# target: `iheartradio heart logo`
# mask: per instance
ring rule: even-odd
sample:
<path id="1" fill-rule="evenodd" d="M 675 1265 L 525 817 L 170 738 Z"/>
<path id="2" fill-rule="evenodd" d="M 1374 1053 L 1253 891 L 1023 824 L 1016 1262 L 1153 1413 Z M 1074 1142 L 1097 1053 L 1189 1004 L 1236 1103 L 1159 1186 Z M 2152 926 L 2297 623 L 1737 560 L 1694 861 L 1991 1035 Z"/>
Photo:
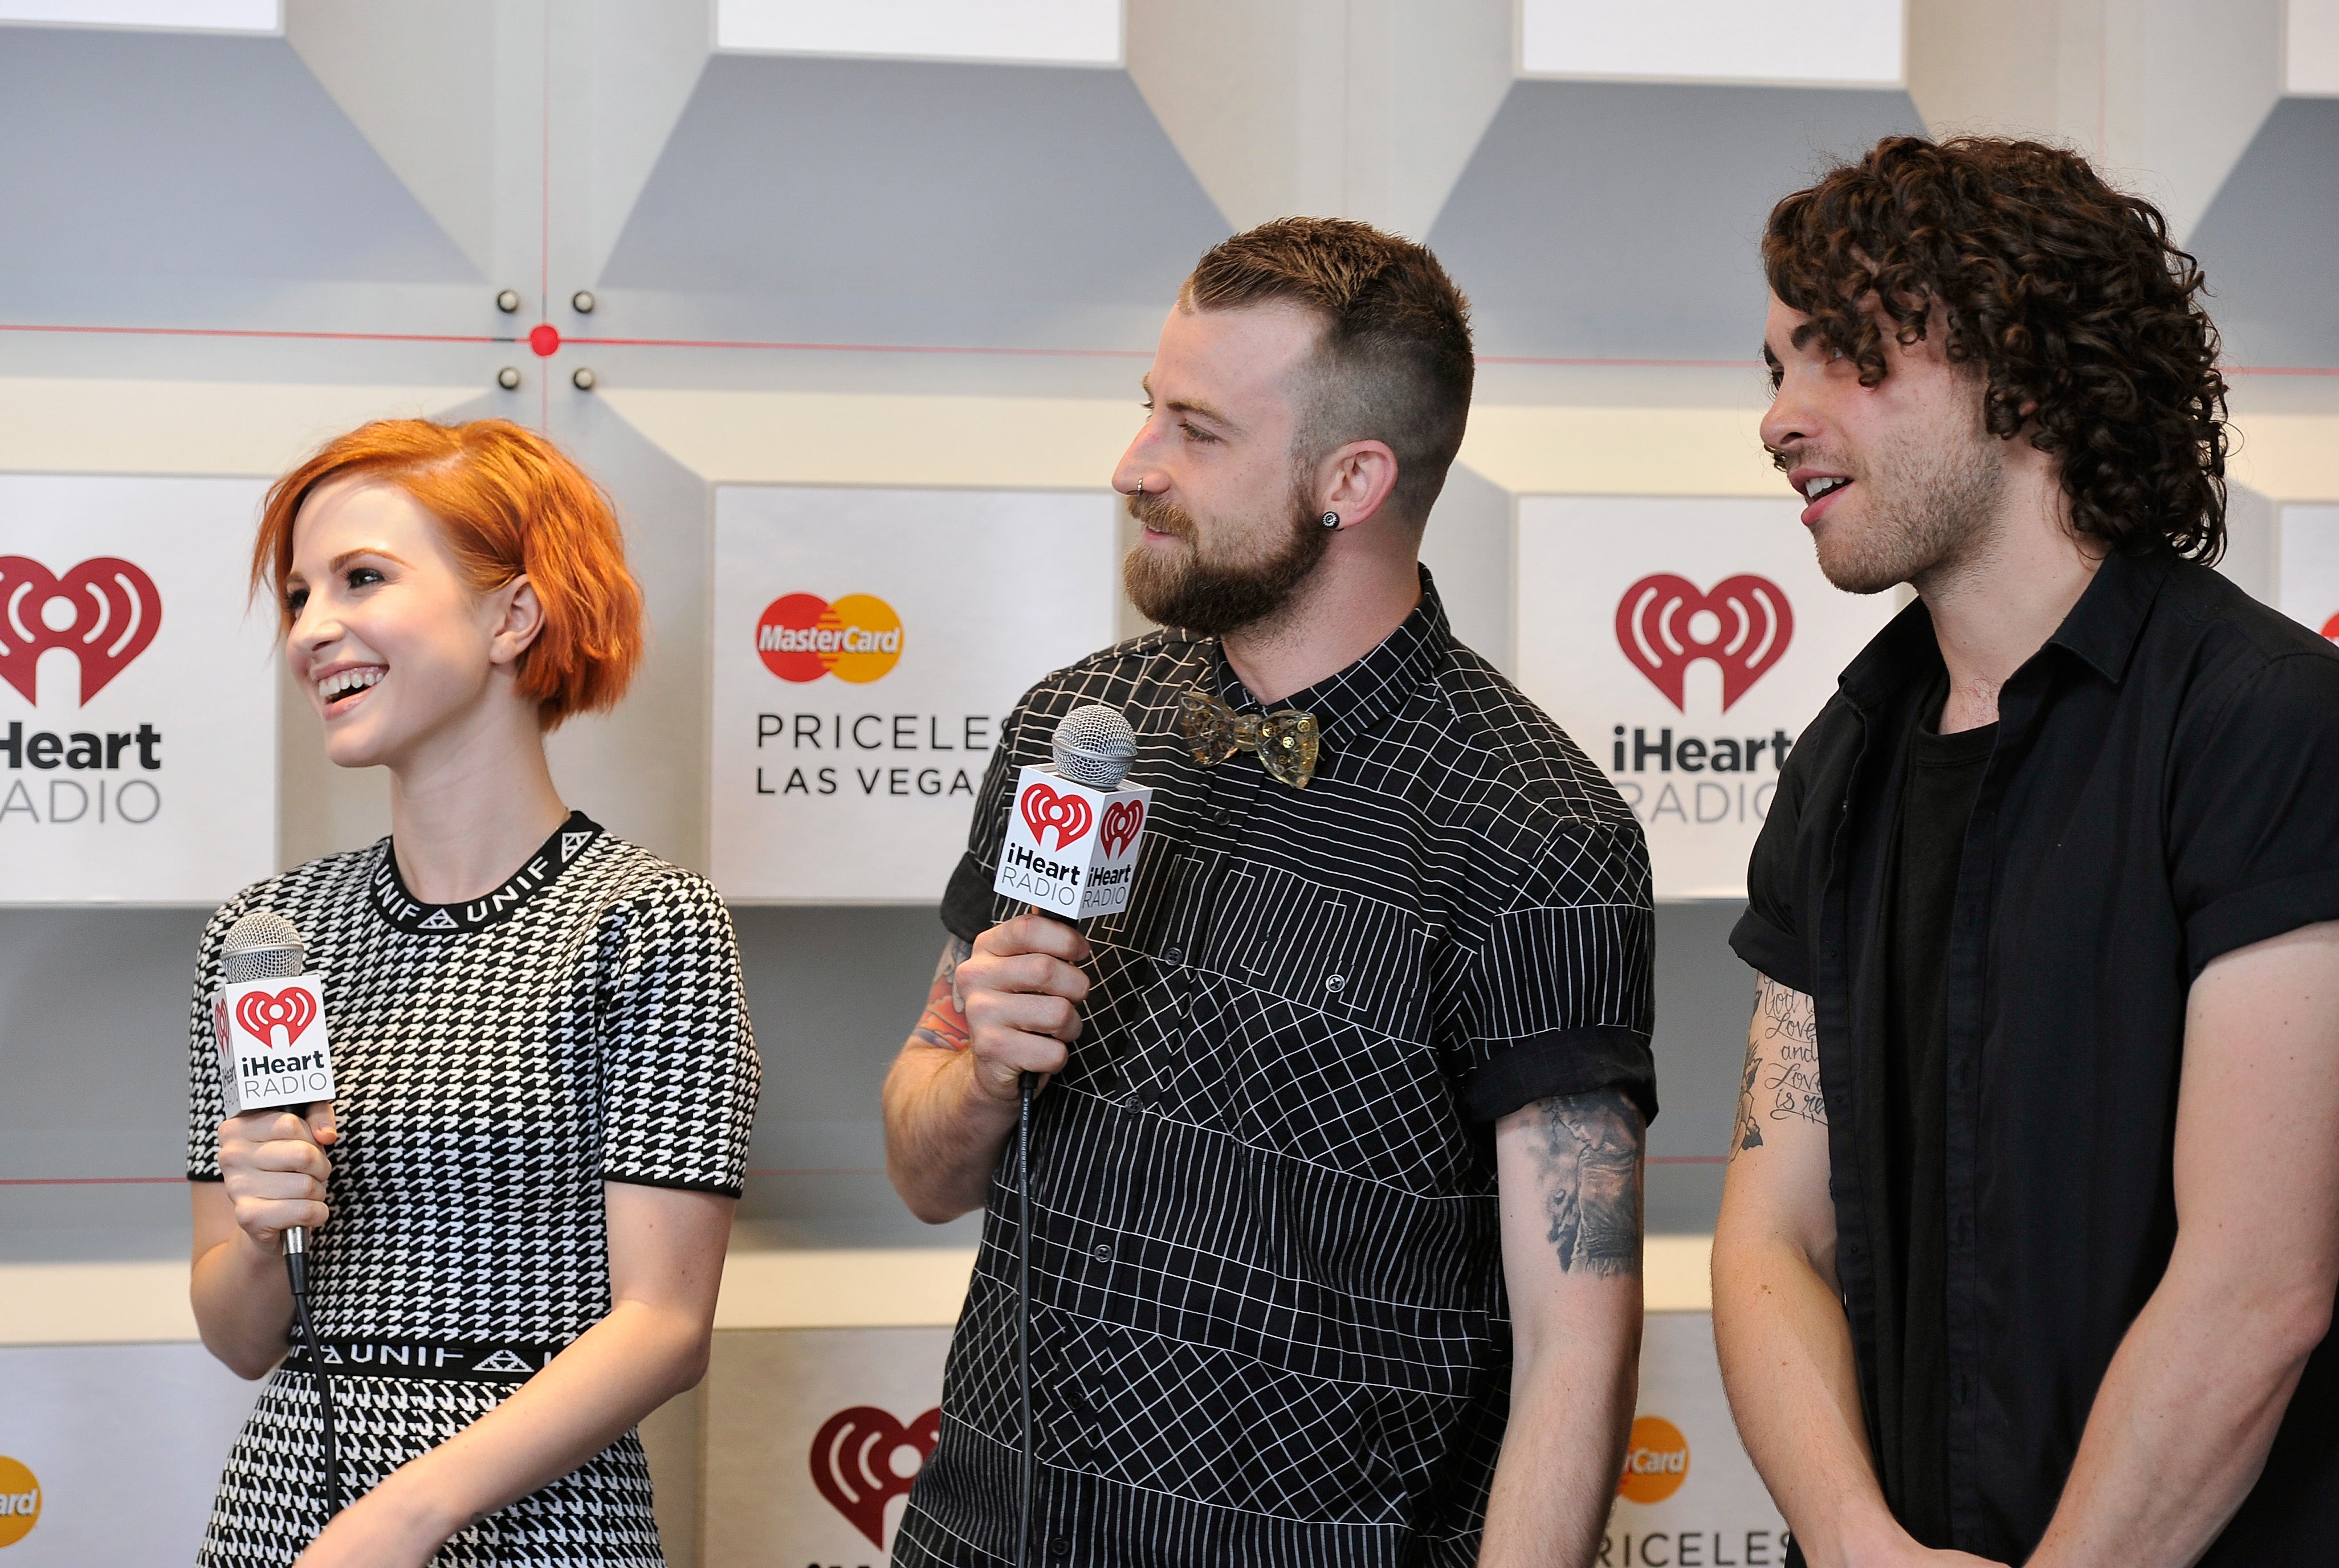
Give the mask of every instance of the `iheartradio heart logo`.
<path id="1" fill-rule="evenodd" d="M 294 987 L 273 994 L 255 991 L 243 994 L 235 1004 L 235 1017 L 243 1029 L 262 1045 L 272 1045 L 271 1029 L 281 1025 L 286 1031 L 286 1048 L 295 1043 L 318 1014 L 315 1000 L 305 989 Z"/>
<path id="2" fill-rule="evenodd" d="M 1108 856 L 1117 856 L 1137 840 L 1141 831 L 1145 812 L 1144 802 L 1131 799 L 1117 803 L 1105 809 L 1100 829 L 1100 841 Z"/>
<path id="3" fill-rule="evenodd" d="M 1774 667 L 1792 640 L 1793 616 L 1786 595 L 1769 579 L 1750 574 L 1732 576 L 1703 593 L 1688 580 L 1670 573 L 1645 577 L 1627 589 L 1616 609 L 1615 635 L 1624 656 L 1679 709 L 1684 710 L 1684 683 L 1688 666 L 1701 658 L 1714 661 L 1722 676 L 1722 709 L 1726 712 L 1758 680 Z"/>
<path id="4" fill-rule="evenodd" d="M 880 1550 L 883 1550 L 883 1514 L 891 1498 L 908 1494 L 917 1471 L 939 1442 L 940 1407 L 930 1409 L 905 1425 L 883 1408 L 856 1405 L 832 1415 L 816 1433 L 810 1454 L 810 1471 L 818 1492 Z M 895 1462 L 904 1446 L 915 1450 L 919 1461 L 903 1475 Z"/>
<path id="5" fill-rule="evenodd" d="M 160 596 L 151 577 L 134 564 L 116 557 L 94 557 L 80 563 L 59 578 L 28 557 L 0 556 L 0 676 L 31 702 L 37 703 L 36 666 L 44 652 L 62 647 L 74 654 L 81 672 L 77 705 L 84 705 L 153 642 L 161 620 Z"/>
<path id="6" fill-rule="evenodd" d="M 1091 826 L 1093 814 L 1087 800 L 1077 794 L 1060 794 L 1045 784 L 1035 784 L 1024 791 L 1018 804 L 1020 812 L 1035 842 L 1046 848 L 1046 833 L 1052 829 L 1057 834 L 1055 848 L 1060 851 L 1086 835 Z"/>

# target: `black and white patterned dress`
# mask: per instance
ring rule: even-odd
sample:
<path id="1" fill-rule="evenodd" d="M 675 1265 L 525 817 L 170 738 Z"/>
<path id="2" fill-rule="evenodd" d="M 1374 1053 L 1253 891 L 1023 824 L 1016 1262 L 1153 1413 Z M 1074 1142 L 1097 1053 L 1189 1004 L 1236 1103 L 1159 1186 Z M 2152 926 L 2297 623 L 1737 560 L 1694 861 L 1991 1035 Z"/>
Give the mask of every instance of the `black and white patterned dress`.
<path id="1" fill-rule="evenodd" d="M 610 1296 L 603 1182 L 613 1181 L 739 1194 L 759 1078 L 729 915 L 706 881 L 606 833 L 579 813 L 501 888 L 474 903 L 438 907 L 412 899 L 399 878 L 389 843 L 316 861 L 249 888 L 224 905 L 204 932 L 192 1012 L 188 1173 L 192 1180 L 220 1180 L 216 1131 L 222 1102 L 211 1013 L 224 934 L 247 912 L 271 910 L 296 924 L 323 989 L 337 1090 L 331 1221 L 311 1238 L 314 1326 L 328 1349 L 345 1494 L 354 1497 L 496 1406 L 549 1356 L 607 1315 Z M 198 1562 L 206 1565 L 290 1563 L 322 1527 L 318 1404 L 305 1362 L 273 1371 L 229 1458 Z M 631 1432 L 575 1471 L 457 1534 L 434 1560 L 440 1564 L 662 1564 L 645 1453 Z"/>

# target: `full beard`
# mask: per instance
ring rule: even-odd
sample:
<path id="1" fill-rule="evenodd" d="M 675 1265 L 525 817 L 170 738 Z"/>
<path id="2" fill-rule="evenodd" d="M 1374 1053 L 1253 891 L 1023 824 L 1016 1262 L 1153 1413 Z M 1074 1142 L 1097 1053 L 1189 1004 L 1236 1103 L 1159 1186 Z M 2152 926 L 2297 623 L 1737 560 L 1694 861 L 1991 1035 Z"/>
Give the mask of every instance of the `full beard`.
<path id="1" fill-rule="evenodd" d="M 1124 587 L 1133 605 L 1151 621 L 1210 637 L 1271 624 L 1288 610 L 1299 589 L 1324 557 L 1330 535 L 1294 489 L 1289 529 L 1278 548 L 1262 559 L 1234 563 L 1205 555 L 1192 517 L 1160 495 L 1130 495 L 1129 513 L 1145 526 L 1185 541 L 1184 552 L 1168 557 L 1141 544 L 1130 551 L 1123 564 Z"/>
<path id="2" fill-rule="evenodd" d="M 1875 594 L 1905 582 L 1914 583 L 1965 555 L 1986 530 L 2004 488 L 2004 453 L 1999 439 L 1986 434 L 1947 449 L 1923 451 L 1906 447 L 1882 449 L 1857 480 L 1869 517 L 1864 528 L 1830 531 L 1823 518 L 1816 532 L 1817 564 L 1833 586 L 1850 594 Z"/>

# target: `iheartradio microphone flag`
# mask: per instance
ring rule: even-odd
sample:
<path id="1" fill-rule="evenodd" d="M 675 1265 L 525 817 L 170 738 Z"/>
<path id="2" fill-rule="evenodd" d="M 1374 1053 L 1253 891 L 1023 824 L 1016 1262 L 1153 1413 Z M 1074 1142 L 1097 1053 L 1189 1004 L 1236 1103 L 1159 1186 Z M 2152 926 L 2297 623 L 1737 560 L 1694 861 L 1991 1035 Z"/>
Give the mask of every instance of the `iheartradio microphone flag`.
<path id="1" fill-rule="evenodd" d="M 1140 840 L 1153 794 L 1149 787 L 1126 784 L 1115 792 L 1093 789 L 1035 764 L 1021 769 L 992 891 L 1073 921 L 1125 910 L 1132 887 Z"/>
<path id="2" fill-rule="evenodd" d="M 1849 596 L 1825 581 L 1792 499 L 1536 497 L 1519 500 L 1515 616 L 1518 682 L 1607 773 L 1646 831 L 1658 899 L 1743 898 L 1746 863 L 1795 740 L 1835 689 L 1840 672 L 1897 611 L 1895 595 Z"/>
<path id="3" fill-rule="evenodd" d="M 321 983 L 315 975 L 256 980 L 223 987 L 214 1002 L 213 1024 L 221 1055 L 226 1114 L 232 1118 L 252 1110 L 304 1105 L 335 1097 Z"/>

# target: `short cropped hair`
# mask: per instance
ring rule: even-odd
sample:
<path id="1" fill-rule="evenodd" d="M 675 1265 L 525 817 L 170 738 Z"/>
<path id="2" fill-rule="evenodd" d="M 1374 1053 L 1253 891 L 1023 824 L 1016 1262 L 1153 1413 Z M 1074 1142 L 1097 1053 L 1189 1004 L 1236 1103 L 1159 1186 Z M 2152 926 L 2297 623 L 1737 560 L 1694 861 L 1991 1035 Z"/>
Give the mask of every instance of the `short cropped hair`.
<path id="1" fill-rule="evenodd" d="M 464 577 L 475 592 L 488 593 L 525 574 L 543 609 L 543 628 L 518 662 L 518 690 L 536 700 L 541 727 L 551 730 L 575 713 L 607 709 L 623 697 L 644 648 L 643 595 L 627 563 L 621 530 L 608 497 L 546 438 L 506 419 L 491 419 L 450 425 L 422 419 L 379 419 L 336 438 L 270 488 L 251 562 L 252 589 L 272 588 L 285 634 L 294 620 L 285 596 L 292 564 L 294 526 L 301 508 L 321 485 L 359 474 L 404 491 L 433 517 Z"/>
<path id="2" fill-rule="evenodd" d="M 1923 339 L 1933 303 L 1946 312 L 1948 357 L 1983 372 L 1986 428 L 2006 439 L 2029 427 L 2032 445 L 2058 459 L 2076 530 L 2129 553 L 2167 548 L 2186 558 L 2214 563 L 2226 547 L 2226 459 L 2231 444 L 2216 331 L 2199 302 L 2206 282 L 2195 258 L 2172 242 L 2166 219 L 2149 202 L 2111 188 L 2080 154 L 2037 142 L 1968 136 L 1939 143 L 1899 134 L 1776 203 L 1762 238 L 1762 258 L 1770 288 L 1784 304 L 1811 317 L 1822 341 L 1857 364 L 1862 386 L 1878 386 L 1888 373 L 1879 311 L 1904 347 Z"/>
<path id="3" fill-rule="evenodd" d="M 1396 457 L 1398 476 L 1390 505 L 1416 525 L 1425 522 L 1463 440 L 1475 370 L 1466 301 L 1426 248 L 1351 220 L 1293 217 L 1273 221 L 1228 239 L 1206 251 L 1180 291 L 1179 304 L 1188 311 L 1210 311 L 1275 303 L 1296 304 L 1320 314 L 1326 324 L 1315 355 L 1296 455 L 1308 462 L 1352 439 L 1386 441 Z"/>

